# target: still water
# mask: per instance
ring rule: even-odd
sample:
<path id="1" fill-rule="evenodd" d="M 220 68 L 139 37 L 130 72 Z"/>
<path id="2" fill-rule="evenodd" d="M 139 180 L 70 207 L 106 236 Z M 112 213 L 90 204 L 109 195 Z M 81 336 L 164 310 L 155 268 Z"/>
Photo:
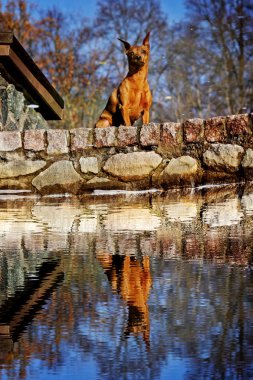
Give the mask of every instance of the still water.
<path id="1" fill-rule="evenodd" d="M 109 195 L 95 194 L 80 199 L 66 198 L 48 198 L 38 199 L 27 196 L 0 194 L 0 379 L 69 379 L 228 379 L 253 379 L 253 188 L 225 187 L 184 192 Z"/>

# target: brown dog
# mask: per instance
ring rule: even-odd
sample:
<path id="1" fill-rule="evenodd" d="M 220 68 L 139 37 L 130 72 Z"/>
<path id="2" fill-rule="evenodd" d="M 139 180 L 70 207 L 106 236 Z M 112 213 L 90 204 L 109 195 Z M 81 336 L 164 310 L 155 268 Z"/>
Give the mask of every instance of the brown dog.
<path id="1" fill-rule="evenodd" d="M 143 124 L 149 124 L 149 112 L 152 101 L 152 97 L 147 80 L 148 72 L 148 63 L 150 50 L 149 39 L 149 32 L 144 39 L 142 46 L 132 46 L 127 42 L 119 39 L 124 45 L 126 54 L 128 58 L 129 70 L 127 75 L 121 83 L 118 88 L 115 88 L 109 98 L 107 104 L 96 125 L 97 128 L 112 126 L 116 126 L 117 127 L 121 125 L 130 126 L 141 116 Z"/>

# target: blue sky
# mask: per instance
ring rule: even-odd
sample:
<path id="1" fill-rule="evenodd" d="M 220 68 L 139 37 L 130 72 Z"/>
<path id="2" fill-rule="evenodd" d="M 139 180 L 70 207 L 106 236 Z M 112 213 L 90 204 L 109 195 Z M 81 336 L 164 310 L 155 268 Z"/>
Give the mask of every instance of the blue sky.
<path id="1" fill-rule="evenodd" d="M 27 0 L 39 6 L 38 7 L 43 9 L 53 7 L 51 6 L 56 6 L 65 12 L 72 12 L 80 14 L 81 12 L 85 16 L 89 17 L 93 17 L 95 15 L 96 7 L 96 0 L 52 0 Z M 163 11 L 167 14 L 169 21 L 176 21 L 183 17 L 185 9 L 184 6 L 184 0 L 160 0 Z M 4 4 L 6 1 L 3 1 Z"/>

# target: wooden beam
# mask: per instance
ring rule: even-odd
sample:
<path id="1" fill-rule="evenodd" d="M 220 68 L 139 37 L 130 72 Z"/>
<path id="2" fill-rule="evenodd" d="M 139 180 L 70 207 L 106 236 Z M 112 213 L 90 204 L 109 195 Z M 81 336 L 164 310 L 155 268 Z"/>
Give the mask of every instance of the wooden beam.
<path id="1" fill-rule="evenodd" d="M 57 120 L 62 119 L 63 115 L 64 102 L 58 93 L 50 83 L 39 68 L 12 33 L 6 33 L 0 32 L 0 54 L 1 74 L 8 82 L 12 83 L 20 90 L 24 93 L 28 100 L 39 105 L 39 109 L 38 110 L 46 120 Z"/>
<path id="2" fill-rule="evenodd" d="M 62 279 L 64 275 L 60 261 L 56 262 L 43 263 L 38 274 L 38 278 L 32 280 L 28 278 L 26 279 L 24 289 L 17 291 L 13 297 L 6 300 L 0 309 L 0 337 L 6 337 L 13 338 L 26 322 L 27 319 L 31 320 L 36 313 L 36 308 L 39 308 L 41 304 L 43 304 L 45 300 L 55 287 Z"/>

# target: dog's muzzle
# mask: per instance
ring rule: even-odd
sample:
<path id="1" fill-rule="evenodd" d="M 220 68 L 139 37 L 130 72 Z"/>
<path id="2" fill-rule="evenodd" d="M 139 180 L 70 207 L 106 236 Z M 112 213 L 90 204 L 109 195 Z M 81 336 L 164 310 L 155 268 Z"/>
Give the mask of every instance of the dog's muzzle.
<path id="1" fill-rule="evenodd" d="M 133 57 L 132 60 L 132 61 L 135 65 L 142 66 L 146 63 L 144 61 L 143 63 L 142 57 L 137 55 Z"/>

